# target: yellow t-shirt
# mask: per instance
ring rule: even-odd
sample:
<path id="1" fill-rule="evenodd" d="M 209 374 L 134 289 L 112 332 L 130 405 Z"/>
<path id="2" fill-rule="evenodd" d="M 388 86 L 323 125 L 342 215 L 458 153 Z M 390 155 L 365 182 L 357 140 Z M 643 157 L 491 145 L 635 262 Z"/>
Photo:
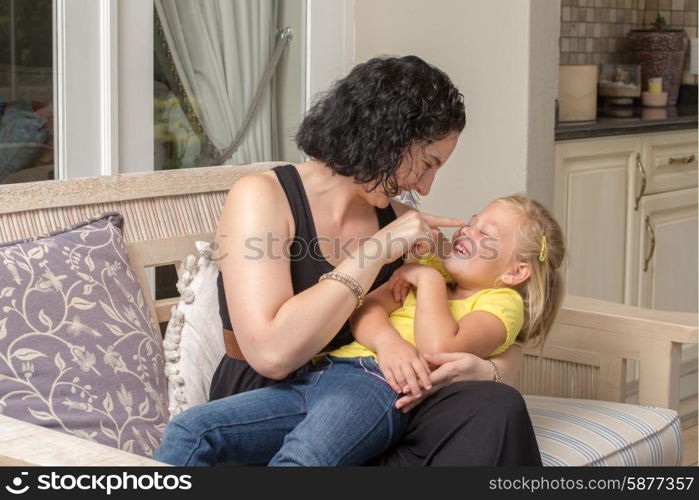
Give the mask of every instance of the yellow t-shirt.
<path id="1" fill-rule="evenodd" d="M 513 343 L 522 327 L 524 319 L 524 308 L 521 296 L 515 291 L 509 288 L 492 288 L 482 290 L 465 299 L 449 300 L 449 309 L 456 322 L 470 312 L 483 311 L 493 314 L 502 321 L 506 329 L 506 340 L 486 357 L 495 356 L 502 353 Z M 415 345 L 414 330 L 414 324 L 416 308 L 416 296 L 414 291 L 410 291 L 402 306 L 392 312 L 389 316 L 390 323 L 399 333 L 403 339 Z M 356 341 L 326 354 L 338 357 L 358 357 L 371 356 L 376 357 L 375 353 Z M 421 264 L 429 265 L 438 269 L 445 278 L 446 283 L 454 281 L 444 269 L 440 260 L 433 255 L 420 261 Z"/>

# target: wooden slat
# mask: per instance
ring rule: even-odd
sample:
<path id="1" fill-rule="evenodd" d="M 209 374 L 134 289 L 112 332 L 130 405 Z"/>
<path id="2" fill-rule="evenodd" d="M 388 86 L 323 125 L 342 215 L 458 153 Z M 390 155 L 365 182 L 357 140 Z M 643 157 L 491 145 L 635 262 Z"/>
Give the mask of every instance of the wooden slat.
<path id="1" fill-rule="evenodd" d="M 179 301 L 179 297 L 173 297 L 175 298 L 162 299 L 155 301 L 154 308 L 156 320 L 160 323 L 169 321 L 171 317 L 171 313 L 172 307 L 177 305 Z M 212 314 L 217 314 L 217 311 L 213 311 Z"/>
<path id="2" fill-rule="evenodd" d="M 699 319 L 698 314 L 671 312 L 647 309 L 594 299 L 569 295 L 565 299 L 563 306 L 557 317 L 557 323 L 576 325 L 606 331 L 633 332 L 633 336 L 655 338 L 684 343 L 698 343 Z"/>
<path id="3" fill-rule="evenodd" d="M 600 360 L 599 386 L 599 390 L 598 394 L 600 399 L 609 401 L 624 402 L 626 390 L 626 360 L 607 356 L 605 356 Z"/>
<path id="4" fill-rule="evenodd" d="M 7 457 L 0 455 L 0 467 L 13 467 L 11 466 L 20 467 L 24 467 L 37 466 L 34 464 L 20 460 L 9 457 Z"/>
<path id="5" fill-rule="evenodd" d="M 208 167 L 195 169 L 172 170 L 80 178 L 5 185 L 0 186 L 0 214 L 61 207 L 102 203 L 119 202 L 149 198 L 165 197 L 230 189 L 234 182 L 247 174 L 264 171 L 274 166 L 286 162 L 268 162 L 245 165 Z"/>
<path id="6" fill-rule="evenodd" d="M 160 462 L 67 434 L 4 416 L 0 414 L 0 455 L 9 461 L 14 461 L 18 464 L 23 462 L 43 466 L 83 466 L 87 465 L 98 466 L 167 466 Z"/>
<path id="7" fill-rule="evenodd" d="M 515 387 L 525 394 L 588 399 L 598 399 L 598 390 L 599 368 L 593 365 L 589 365 L 540 357 L 526 354 L 524 363 L 515 381 Z"/>

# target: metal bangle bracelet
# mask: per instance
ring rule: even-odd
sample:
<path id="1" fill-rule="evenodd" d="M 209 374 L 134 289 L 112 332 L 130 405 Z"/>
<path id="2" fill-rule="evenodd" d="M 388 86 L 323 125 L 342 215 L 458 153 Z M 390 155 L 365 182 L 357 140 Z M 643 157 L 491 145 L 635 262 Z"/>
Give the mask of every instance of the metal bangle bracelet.
<path id="1" fill-rule="evenodd" d="M 498 382 L 502 382 L 502 377 L 499 369 L 495 363 L 491 360 L 489 359 L 484 360 L 487 361 L 491 366 L 493 370 L 494 375 L 493 377 L 493 381 Z"/>

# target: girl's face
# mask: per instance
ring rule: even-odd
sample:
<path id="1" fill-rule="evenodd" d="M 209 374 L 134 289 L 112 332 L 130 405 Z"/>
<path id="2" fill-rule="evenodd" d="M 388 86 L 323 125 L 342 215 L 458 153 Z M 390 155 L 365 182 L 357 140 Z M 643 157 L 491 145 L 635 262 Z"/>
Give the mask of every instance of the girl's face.
<path id="1" fill-rule="evenodd" d="M 521 273 L 527 265 L 518 262 L 514 259 L 517 242 L 517 228 L 523 219 L 519 210 L 501 203 L 493 202 L 479 213 L 472 216 L 468 224 L 463 226 L 455 232 L 452 238 L 451 252 L 444 259 L 444 267 L 461 287 L 469 289 L 480 289 L 491 288 L 502 284 L 513 285 L 523 281 Z"/>
<path id="2" fill-rule="evenodd" d="M 457 144 L 459 136 L 459 132 L 453 131 L 443 138 L 427 144 L 420 144 L 416 143 L 410 146 L 397 170 L 396 177 L 401 191 L 416 191 L 420 196 L 425 196 L 429 193 L 436 174 L 440 167 L 445 164 L 453 152 Z M 375 191 L 367 193 L 367 199 L 371 204 L 382 208 L 388 206 L 390 199 L 380 185 Z"/>

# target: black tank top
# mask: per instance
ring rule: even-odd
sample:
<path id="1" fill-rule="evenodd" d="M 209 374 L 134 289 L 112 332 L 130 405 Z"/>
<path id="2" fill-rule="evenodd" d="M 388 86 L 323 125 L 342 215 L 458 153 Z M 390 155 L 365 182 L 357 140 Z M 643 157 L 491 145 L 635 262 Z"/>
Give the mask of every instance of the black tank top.
<path id="1" fill-rule="evenodd" d="M 322 256 L 309 203 L 299 173 L 293 165 L 282 165 L 273 169 L 287 197 L 292 213 L 296 230 L 294 240 L 290 248 L 291 261 L 290 266 L 293 291 L 297 294 L 317 283 L 321 275 L 335 268 Z M 233 394 L 271 385 L 278 382 L 264 377 L 253 370 L 247 362 L 224 355 L 213 377 L 210 392 L 210 399 L 214 400 Z M 219 311 L 224 329 L 233 330 L 229 316 L 221 272 L 217 280 L 219 303 Z M 348 320 L 323 351 L 332 350 L 353 341 Z M 372 286 L 372 290 L 385 283 L 394 271 L 402 265 L 402 258 L 383 266 Z M 379 225 L 381 229 L 397 218 L 390 204 L 385 208 L 376 210 Z"/>

